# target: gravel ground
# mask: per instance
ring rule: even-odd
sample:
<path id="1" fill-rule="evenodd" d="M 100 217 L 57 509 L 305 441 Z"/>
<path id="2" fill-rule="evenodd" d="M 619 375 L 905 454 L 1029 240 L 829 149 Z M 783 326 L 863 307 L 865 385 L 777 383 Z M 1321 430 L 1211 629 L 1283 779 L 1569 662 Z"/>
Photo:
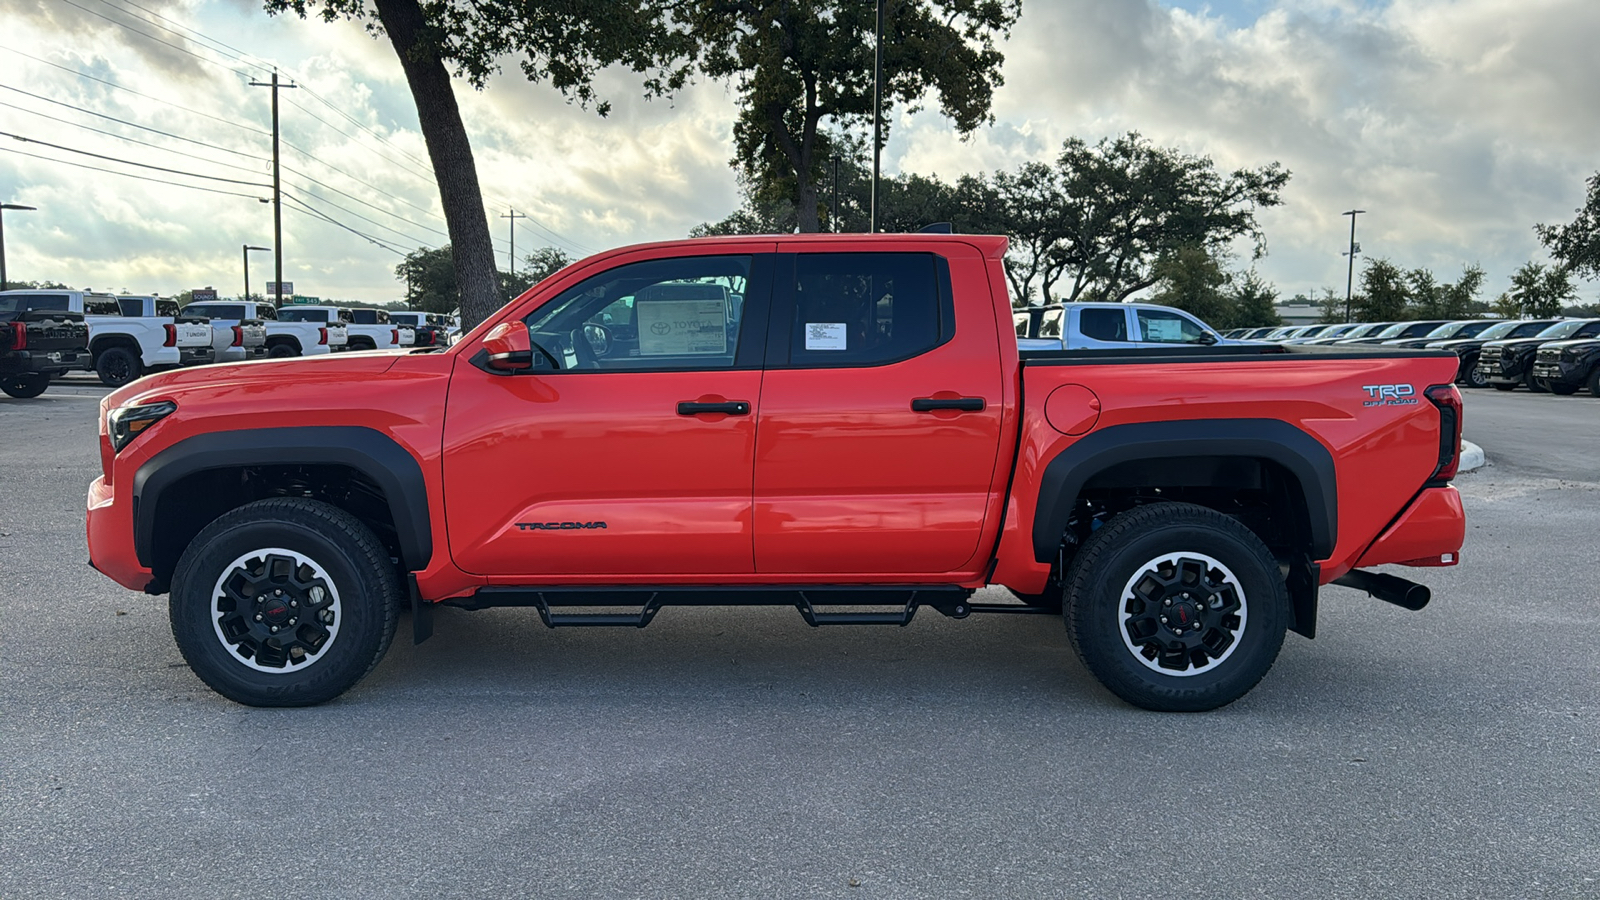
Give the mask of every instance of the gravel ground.
<path id="1" fill-rule="evenodd" d="M 1274 671 L 1244 700 L 1212 714 L 1160 716 L 1126 707 L 1098 686 L 1075 660 L 1054 617 L 920 617 L 907 629 L 808 629 L 791 610 L 667 609 L 648 630 L 546 630 L 530 610 L 439 611 L 436 637 L 418 648 L 400 640 L 376 672 L 341 700 L 311 710 L 249 710 L 213 695 L 184 667 L 167 629 L 164 600 L 126 592 L 83 565 L 82 496 L 96 469 L 94 403 L 105 391 L 78 382 L 29 401 L 0 400 L 0 897 L 852 897 L 1600 897 L 1595 771 L 1600 735 L 1596 590 L 1586 580 L 1600 517 L 1600 400 L 1469 393 L 1467 435 L 1487 450 L 1489 466 L 1459 479 L 1471 519 L 1461 567 L 1421 572 L 1436 601 L 1418 614 L 1328 587 L 1316 641 L 1290 636 Z"/>

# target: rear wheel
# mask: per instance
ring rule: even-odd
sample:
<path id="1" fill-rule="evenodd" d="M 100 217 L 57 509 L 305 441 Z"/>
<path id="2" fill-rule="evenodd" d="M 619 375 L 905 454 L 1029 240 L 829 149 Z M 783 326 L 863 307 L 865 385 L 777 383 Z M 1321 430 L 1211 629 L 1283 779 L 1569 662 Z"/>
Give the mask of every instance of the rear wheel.
<path id="1" fill-rule="evenodd" d="M 95 370 L 103 384 L 112 387 L 120 387 L 134 381 L 142 375 L 142 363 L 138 356 L 125 347 L 111 347 L 101 352 L 95 360 Z"/>
<path id="2" fill-rule="evenodd" d="M 360 520 L 335 506 L 303 498 L 275 498 L 251 503 L 224 514 L 200 532 L 185 551 L 174 574 L 169 605 L 172 630 L 180 650 L 194 672 L 213 690 L 239 703 L 263 707 L 312 705 L 340 695 L 373 669 L 386 651 L 394 635 L 401 594 L 398 576 L 382 543 Z"/>
<path id="3" fill-rule="evenodd" d="M 268 358 L 286 358 L 295 357 L 300 355 L 297 349 L 293 346 L 287 343 L 280 342 L 270 346 L 267 352 Z"/>
<path id="4" fill-rule="evenodd" d="M 1277 563 L 1259 537 L 1237 521 L 1209 508 L 1183 503 L 1155 503 L 1122 513 L 1094 533 L 1083 545 L 1069 569 L 1065 597 L 1065 617 L 1072 645 L 1087 668 L 1111 691 L 1135 706 L 1158 711 L 1203 711 L 1226 705 L 1247 693 L 1269 671 L 1281 647 L 1288 620 L 1288 591 Z"/>
<path id="5" fill-rule="evenodd" d="M 0 391 L 14 398 L 23 399 L 30 399 L 41 395 L 48 388 L 50 381 L 50 375 L 41 373 L 27 373 L 7 376 L 0 376 Z"/>

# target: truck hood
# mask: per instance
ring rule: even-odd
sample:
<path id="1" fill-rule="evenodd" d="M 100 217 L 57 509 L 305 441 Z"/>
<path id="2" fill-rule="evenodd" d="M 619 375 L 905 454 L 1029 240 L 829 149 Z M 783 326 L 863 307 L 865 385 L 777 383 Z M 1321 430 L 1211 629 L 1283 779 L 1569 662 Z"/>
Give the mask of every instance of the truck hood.
<path id="1" fill-rule="evenodd" d="M 1552 349 L 1561 350 L 1600 346 L 1600 338 L 1579 338 L 1547 342 L 1540 345 L 1540 350 Z"/>
<path id="2" fill-rule="evenodd" d="M 213 390 L 222 387 L 264 382 L 280 385 L 299 383 L 324 385 L 342 383 L 365 377 L 374 377 L 388 370 L 401 357 L 407 355 L 408 349 L 357 353 L 343 353 L 318 356 L 211 365 L 180 369 L 141 378 L 112 393 L 105 400 L 107 409 L 129 404 L 176 398 L 191 389 Z"/>
<path id="3" fill-rule="evenodd" d="M 1493 340 L 1485 343 L 1483 348 L 1496 347 L 1505 350 L 1517 350 L 1550 342 L 1550 339 L 1542 339 L 1535 337 L 1528 338 L 1508 339 Z"/>

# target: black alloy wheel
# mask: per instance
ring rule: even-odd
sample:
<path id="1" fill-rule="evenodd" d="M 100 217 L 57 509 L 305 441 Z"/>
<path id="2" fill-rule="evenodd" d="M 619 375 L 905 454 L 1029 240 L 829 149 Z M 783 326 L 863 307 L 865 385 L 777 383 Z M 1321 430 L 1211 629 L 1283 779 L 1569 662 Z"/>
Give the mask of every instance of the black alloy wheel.
<path id="1" fill-rule="evenodd" d="M 0 376 L 0 391 L 11 397 L 19 399 L 31 399 L 39 396 L 45 392 L 50 382 L 50 375 L 41 373 L 27 373 L 7 376 Z"/>
<path id="2" fill-rule="evenodd" d="M 1263 678 L 1278 656 L 1288 623 L 1288 593 L 1279 565 L 1259 537 L 1235 519 L 1193 503 L 1152 503 L 1117 515 L 1085 541 L 1070 566 L 1066 583 L 1065 616 L 1071 642 L 1086 667 L 1111 691 L 1135 706 L 1158 711 L 1204 711 L 1227 705 L 1245 694 Z"/>
<path id="3" fill-rule="evenodd" d="M 315 705 L 340 695 L 372 670 L 387 650 L 395 630 L 401 596 L 399 576 L 383 544 L 361 520 L 330 504 L 303 498 L 273 498 L 247 504 L 222 515 L 200 532 L 186 549 L 174 573 L 169 603 L 172 631 L 183 656 L 197 676 L 219 694 L 242 704 L 262 707 Z"/>
<path id="4" fill-rule="evenodd" d="M 109 348 L 101 352 L 95 361 L 95 370 L 102 383 L 110 387 L 120 387 L 132 382 L 143 374 L 141 360 L 129 349 L 120 346 Z"/>
<path id="5" fill-rule="evenodd" d="M 1534 377 L 1530 369 L 1523 377 L 1523 384 L 1530 392 L 1537 393 L 1545 393 L 1549 392 L 1548 386 L 1544 379 Z"/>
<path id="6" fill-rule="evenodd" d="M 270 346 L 267 352 L 267 357 L 276 359 L 296 357 L 300 355 L 294 346 L 288 343 L 280 342 Z"/>
<path id="7" fill-rule="evenodd" d="M 1579 390 L 1579 386 L 1570 384 L 1553 382 L 1545 378 L 1544 383 L 1549 390 L 1553 393 L 1560 396 L 1569 396 L 1574 394 Z"/>
<path id="8" fill-rule="evenodd" d="M 1600 399 L 1600 364 L 1596 364 L 1590 373 L 1588 380 L 1588 389 L 1592 397 Z"/>

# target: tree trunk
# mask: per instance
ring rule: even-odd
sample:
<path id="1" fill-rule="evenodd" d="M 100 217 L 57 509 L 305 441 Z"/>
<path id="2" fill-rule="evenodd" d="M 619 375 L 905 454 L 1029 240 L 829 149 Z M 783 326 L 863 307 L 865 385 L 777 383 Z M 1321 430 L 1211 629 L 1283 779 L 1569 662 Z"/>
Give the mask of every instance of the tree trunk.
<path id="1" fill-rule="evenodd" d="M 461 315 L 463 330 L 473 328 L 501 306 L 493 248 L 471 147 L 453 91 L 450 74 L 425 34 L 426 22 L 418 0 L 374 0 L 378 16 L 397 53 L 416 104 L 421 127 L 440 192 L 461 298 Z"/>
<path id="2" fill-rule="evenodd" d="M 800 176 L 798 184 L 798 192 L 796 213 L 798 230 L 802 233 L 817 233 L 821 231 L 818 210 L 818 194 L 816 186 L 810 176 L 809 167 L 805 167 L 805 174 Z"/>

